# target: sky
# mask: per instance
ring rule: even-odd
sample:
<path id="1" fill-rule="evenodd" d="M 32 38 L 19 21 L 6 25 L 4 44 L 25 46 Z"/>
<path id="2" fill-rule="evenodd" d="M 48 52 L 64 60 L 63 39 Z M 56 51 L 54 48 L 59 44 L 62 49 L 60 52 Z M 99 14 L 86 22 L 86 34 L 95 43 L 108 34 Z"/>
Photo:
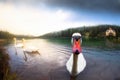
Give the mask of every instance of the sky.
<path id="1" fill-rule="evenodd" d="M 83 26 L 97 25 L 104 24 L 116 25 L 120 25 L 120 0 L 0 0 L 0 30 L 3 30 L 8 31 L 12 33 L 17 34 L 32 35 L 37 36 L 45 34 L 50 32 L 62 30 L 70 28 L 78 27 Z"/>

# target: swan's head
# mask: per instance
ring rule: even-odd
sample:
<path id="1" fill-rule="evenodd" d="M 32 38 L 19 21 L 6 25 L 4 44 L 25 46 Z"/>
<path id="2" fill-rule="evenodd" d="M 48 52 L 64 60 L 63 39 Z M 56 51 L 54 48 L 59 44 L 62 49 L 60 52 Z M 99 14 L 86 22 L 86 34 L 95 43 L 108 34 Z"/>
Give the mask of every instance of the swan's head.
<path id="1" fill-rule="evenodd" d="M 23 44 L 25 41 L 25 39 L 23 37 L 22 40 Z"/>
<path id="2" fill-rule="evenodd" d="M 82 41 L 82 37 L 80 33 L 73 33 L 72 38 L 72 42 L 71 40 L 72 44 L 72 47 L 73 53 L 78 54 L 82 52 L 81 45 Z"/>

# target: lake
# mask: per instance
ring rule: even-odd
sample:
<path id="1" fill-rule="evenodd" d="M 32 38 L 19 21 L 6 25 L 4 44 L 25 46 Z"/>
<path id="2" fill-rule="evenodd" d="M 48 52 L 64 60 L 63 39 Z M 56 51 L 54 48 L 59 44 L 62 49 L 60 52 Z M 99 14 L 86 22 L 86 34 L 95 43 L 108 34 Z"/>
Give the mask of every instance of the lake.
<path id="1" fill-rule="evenodd" d="M 72 53 L 70 44 L 66 45 L 64 45 L 64 42 L 59 43 L 46 39 L 28 39 L 30 40 L 26 40 L 26 44 L 25 45 L 29 46 L 33 46 L 38 48 L 39 49 L 39 53 L 24 53 L 22 48 L 16 48 L 15 50 L 14 44 L 11 44 L 6 47 L 8 53 L 10 57 L 10 61 L 9 62 L 11 69 L 12 72 L 16 72 L 17 75 L 19 80 L 120 80 L 120 50 L 106 50 L 97 48 L 87 47 L 83 47 L 83 48 L 82 52 L 87 62 L 87 65 L 84 71 L 79 74 L 76 78 L 71 78 L 70 75 L 66 69 L 65 65 Z M 68 43 L 70 43 L 69 41 Z"/>

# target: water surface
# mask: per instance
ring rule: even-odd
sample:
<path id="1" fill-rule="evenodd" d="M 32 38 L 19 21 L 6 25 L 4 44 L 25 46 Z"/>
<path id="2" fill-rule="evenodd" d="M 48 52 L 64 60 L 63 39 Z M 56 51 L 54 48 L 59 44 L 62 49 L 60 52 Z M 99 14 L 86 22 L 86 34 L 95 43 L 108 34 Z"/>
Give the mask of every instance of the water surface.
<path id="1" fill-rule="evenodd" d="M 33 39 L 29 40 L 26 40 L 26 46 L 33 46 L 38 48 L 39 49 L 39 53 L 24 53 L 22 48 L 16 48 L 15 50 L 14 44 L 10 44 L 7 48 L 8 53 L 10 57 L 10 61 L 9 61 L 12 72 L 16 72 L 19 79 L 22 80 L 71 80 L 71 78 L 67 70 L 66 69 L 65 65 L 71 54 L 72 54 L 71 47 L 70 45 L 66 45 L 54 43 L 53 41 L 51 42 L 45 39 Z M 104 50 L 97 48 L 89 48 L 83 47 L 83 54 L 87 62 L 87 65 L 84 71 L 77 76 L 76 78 L 72 78 L 72 80 L 120 80 L 120 50 Z"/>

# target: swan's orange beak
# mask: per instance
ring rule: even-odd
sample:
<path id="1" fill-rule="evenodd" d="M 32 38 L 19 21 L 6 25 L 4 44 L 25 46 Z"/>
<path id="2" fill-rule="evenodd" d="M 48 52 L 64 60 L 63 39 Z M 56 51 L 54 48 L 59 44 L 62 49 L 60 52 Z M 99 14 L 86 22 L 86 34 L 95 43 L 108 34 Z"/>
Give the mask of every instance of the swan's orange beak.
<path id="1" fill-rule="evenodd" d="M 82 52 L 80 39 L 74 39 L 73 42 L 73 49 L 72 47 L 73 53 L 78 54 Z"/>

